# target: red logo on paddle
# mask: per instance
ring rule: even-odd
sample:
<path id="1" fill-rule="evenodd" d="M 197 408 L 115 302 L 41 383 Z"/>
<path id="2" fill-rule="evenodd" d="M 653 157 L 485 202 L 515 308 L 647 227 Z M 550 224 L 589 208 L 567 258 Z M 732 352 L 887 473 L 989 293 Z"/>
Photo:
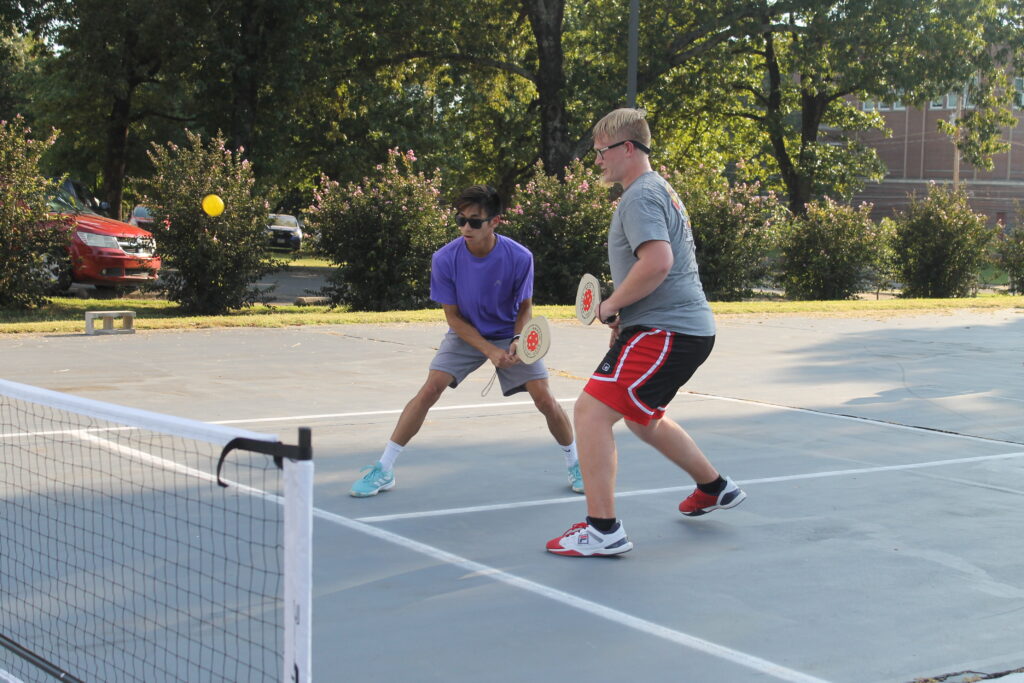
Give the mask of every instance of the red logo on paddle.
<path id="1" fill-rule="evenodd" d="M 583 303 L 583 310 L 589 312 L 593 303 L 594 296 L 592 290 L 589 288 L 584 291 L 582 305 Z"/>
<path id="2" fill-rule="evenodd" d="M 540 338 L 536 330 L 531 330 L 526 339 L 527 349 L 530 351 L 536 351 L 539 344 Z"/>

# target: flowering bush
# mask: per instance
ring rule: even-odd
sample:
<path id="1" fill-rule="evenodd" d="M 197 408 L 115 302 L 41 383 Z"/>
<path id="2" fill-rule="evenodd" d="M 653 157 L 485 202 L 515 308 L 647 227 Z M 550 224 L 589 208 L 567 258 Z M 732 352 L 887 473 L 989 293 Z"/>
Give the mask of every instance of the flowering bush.
<path id="1" fill-rule="evenodd" d="M 999 266 L 1006 272 L 1009 278 L 1010 293 L 1024 293 L 1024 226 L 1019 222 L 1014 229 L 999 233 L 999 240 L 996 251 Z"/>
<path id="2" fill-rule="evenodd" d="M 972 211 L 965 193 L 961 191 L 951 191 L 932 183 L 924 200 L 913 196 L 908 208 L 897 216 L 893 246 L 897 273 L 903 284 L 903 295 L 907 297 L 949 298 L 969 296 L 975 291 L 979 274 L 987 259 L 987 251 L 995 236 L 996 229 L 987 226 L 985 217 Z"/>
<path id="3" fill-rule="evenodd" d="M 770 267 L 768 256 L 776 242 L 778 230 L 788 214 L 772 192 L 762 193 L 759 182 L 732 185 L 719 170 L 702 166 L 683 173 L 660 170 L 680 195 L 689 215 L 694 238 L 700 277 L 707 299 L 715 301 L 736 301 L 752 295 L 752 288 L 766 280 Z"/>
<path id="4" fill-rule="evenodd" d="M 839 204 L 828 198 L 808 205 L 806 215 L 792 218 L 785 227 L 781 239 L 781 281 L 788 298 L 806 300 L 838 300 L 851 298 L 858 292 L 874 288 L 878 280 L 878 272 L 884 268 L 885 234 L 882 228 L 870 219 L 871 205 L 865 203 L 856 208 Z"/>
<path id="5" fill-rule="evenodd" d="M 269 210 L 266 200 L 252 196 L 255 179 L 251 164 L 242 157 L 243 150 L 226 150 L 223 137 L 217 136 L 204 145 L 200 135 L 186 131 L 188 145 L 183 148 L 169 142 L 165 147 L 154 144 L 149 156 L 156 170 L 151 178 L 139 182 L 149 190 L 143 200 L 154 215 L 153 231 L 163 260 L 162 282 L 169 299 L 177 302 L 189 313 L 213 315 L 250 305 L 259 299 L 260 292 L 253 284 L 278 265 L 266 254 L 266 233 Z M 200 202 L 209 193 L 222 197 L 226 209 L 218 216 L 212 217 L 203 212 Z"/>
<path id="6" fill-rule="evenodd" d="M 47 214 L 47 197 L 53 186 L 39 171 L 39 159 L 55 142 L 57 134 L 53 133 L 46 139 L 32 139 L 23 119 L 19 117 L 10 122 L 0 120 L 0 307 L 24 309 L 45 303 L 47 293 L 57 288 L 56 283 L 69 284 L 70 265 L 67 249 L 71 235 L 70 225 Z"/>
<path id="7" fill-rule="evenodd" d="M 575 159 L 566 169 L 564 181 L 545 175 L 541 163 L 536 164 L 534 178 L 523 186 L 517 186 L 513 204 L 506 211 L 502 232 L 531 250 L 534 254 L 535 268 L 534 301 L 541 304 L 574 304 L 578 282 L 582 274 L 589 272 L 605 282 L 610 280 L 608 265 L 607 234 L 614 205 L 608 198 L 608 190 L 601 184 L 599 175 Z"/>
<path id="8" fill-rule="evenodd" d="M 346 304 L 354 310 L 384 311 L 417 308 L 429 304 L 429 279 L 433 252 L 454 237 L 453 210 L 441 206 L 438 171 L 433 178 L 413 171 L 414 153 L 391 149 L 385 163 L 377 166 L 375 174 L 344 186 L 323 176 L 314 194 L 314 202 L 308 212 L 308 225 L 318 236 L 318 249 L 338 265 L 324 290 L 333 305 Z"/>

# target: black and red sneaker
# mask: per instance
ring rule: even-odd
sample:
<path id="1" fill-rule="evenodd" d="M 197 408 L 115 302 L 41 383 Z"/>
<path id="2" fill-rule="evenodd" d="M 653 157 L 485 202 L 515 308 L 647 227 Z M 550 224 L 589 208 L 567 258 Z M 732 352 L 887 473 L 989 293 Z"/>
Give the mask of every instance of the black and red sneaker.
<path id="1" fill-rule="evenodd" d="M 683 514 L 689 516 L 699 516 L 715 510 L 732 508 L 740 504 L 746 497 L 745 492 L 736 485 L 730 478 L 726 477 L 726 486 L 718 495 L 708 494 L 697 488 L 692 494 L 679 504 L 679 511 Z"/>

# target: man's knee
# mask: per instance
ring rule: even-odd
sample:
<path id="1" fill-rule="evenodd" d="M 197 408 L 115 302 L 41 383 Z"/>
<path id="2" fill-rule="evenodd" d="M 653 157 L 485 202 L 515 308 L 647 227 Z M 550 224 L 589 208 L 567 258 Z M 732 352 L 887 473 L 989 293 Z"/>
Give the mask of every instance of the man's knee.
<path id="1" fill-rule="evenodd" d="M 561 407 L 557 400 L 551 392 L 546 380 L 534 380 L 526 383 L 526 388 L 537 409 L 542 413 L 546 415 L 557 414 L 562 411 Z"/>
<path id="2" fill-rule="evenodd" d="M 416 395 L 416 400 L 424 402 L 429 406 L 437 402 L 446 389 L 450 384 L 452 380 L 451 376 L 441 375 L 439 372 L 436 376 L 432 373 Z"/>
<path id="3" fill-rule="evenodd" d="M 558 402 L 553 395 L 548 392 L 547 394 L 533 397 L 534 403 L 537 409 L 543 414 L 547 416 L 558 415 L 564 412 Z"/>
<path id="4" fill-rule="evenodd" d="M 621 414 L 584 391 L 577 400 L 574 409 L 574 421 L 576 425 L 585 425 L 596 426 L 600 424 L 613 424 L 622 418 Z M 581 431 L 577 427 L 577 432 Z"/>

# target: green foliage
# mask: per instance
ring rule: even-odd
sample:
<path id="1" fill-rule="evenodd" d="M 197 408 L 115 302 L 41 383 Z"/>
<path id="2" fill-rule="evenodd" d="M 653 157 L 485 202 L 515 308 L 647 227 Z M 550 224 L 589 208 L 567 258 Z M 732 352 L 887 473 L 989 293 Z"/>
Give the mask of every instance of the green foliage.
<path id="1" fill-rule="evenodd" d="M 224 138 L 217 136 L 204 145 L 201 135 L 186 131 L 188 146 L 180 147 L 172 143 L 162 146 L 154 144 L 149 156 L 155 169 L 154 175 L 142 183 L 150 189 L 144 202 L 152 211 L 155 218 L 153 229 L 159 253 L 164 257 L 162 278 L 168 298 L 181 304 L 186 312 L 203 315 L 215 315 L 250 305 L 259 299 L 259 290 L 252 285 L 263 275 L 274 270 L 277 264 L 265 255 L 266 231 L 269 211 L 266 201 L 253 196 L 254 176 L 251 164 L 237 151 L 226 150 Z M 221 215 L 212 218 L 202 211 L 201 200 L 208 194 L 219 194 L 226 207 Z"/>
<path id="2" fill-rule="evenodd" d="M 885 234 L 870 218 L 871 205 L 864 204 L 856 208 L 838 204 L 829 199 L 807 205 L 805 215 L 793 217 L 783 229 L 780 244 L 782 258 L 780 279 L 788 298 L 807 300 L 835 300 L 850 299 L 858 292 L 867 290 L 878 281 L 878 273 L 883 266 Z"/>
<path id="3" fill-rule="evenodd" d="M 699 165 L 683 173 L 677 172 L 670 174 L 664 169 L 660 169 L 680 195 L 689 215 L 694 238 L 701 282 L 708 299 L 714 301 L 737 301 L 752 295 L 752 287 L 764 281 L 769 271 L 768 254 L 775 244 L 778 228 L 788 213 L 773 193 L 762 194 L 760 183 L 739 183 L 732 186 L 720 170 Z"/>
<path id="4" fill-rule="evenodd" d="M 375 174 L 345 185 L 323 178 L 314 194 L 314 203 L 307 214 L 309 227 L 318 235 L 318 249 L 338 265 L 324 290 L 333 305 L 347 304 L 351 309 L 361 311 L 382 311 L 419 308 L 429 304 L 429 282 L 432 254 L 452 237 L 453 210 L 441 207 L 440 177 L 438 171 L 431 177 L 413 171 L 414 153 L 391 149 L 385 163 L 377 166 Z"/>
<path id="5" fill-rule="evenodd" d="M 69 266 L 67 249 L 71 234 L 70 225 L 47 213 L 47 195 L 53 184 L 39 173 L 39 161 L 47 149 L 52 146 L 57 136 L 56 131 L 46 139 L 33 139 L 23 119 L 19 117 L 10 122 L 0 120 L 0 308 L 24 309 L 43 304 L 56 279 L 67 276 Z"/>
<path id="6" fill-rule="evenodd" d="M 995 236 L 995 229 L 987 227 L 985 216 L 971 211 L 965 192 L 946 189 L 932 183 L 925 198 L 912 197 L 908 209 L 897 216 L 894 244 L 897 274 L 903 285 L 903 297 L 942 298 L 971 296 L 975 290 L 980 270 L 985 265 L 987 251 Z"/>
<path id="7" fill-rule="evenodd" d="M 996 248 L 997 260 L 998 265 L 1007 273 L 1010 283 L 1010 293 L 1024 293 L 1024 224 L 1019 222 L 1014 229 L 999 233 L 998 243 Z"/>
<path id="8" fill-rule="evenodd" d="M 576 159 L 566 168 L 564 181 L 545 175 L 540 162 L 535 166 L 535 177 L 523 186 L 517 186 L 514 204 L 506 211 L 503 232 L 533 251 L 535 265 L 534 302 L 540 304 L 569 304 L 574 303 L 577 285 L 582 274 L 589 272 L 602 281 L 610 281 L 610 275 L 607 264 L 607 233 L 614 206 L 608 199 L 608 190 L 601 184 L 599 175 Z"/>

